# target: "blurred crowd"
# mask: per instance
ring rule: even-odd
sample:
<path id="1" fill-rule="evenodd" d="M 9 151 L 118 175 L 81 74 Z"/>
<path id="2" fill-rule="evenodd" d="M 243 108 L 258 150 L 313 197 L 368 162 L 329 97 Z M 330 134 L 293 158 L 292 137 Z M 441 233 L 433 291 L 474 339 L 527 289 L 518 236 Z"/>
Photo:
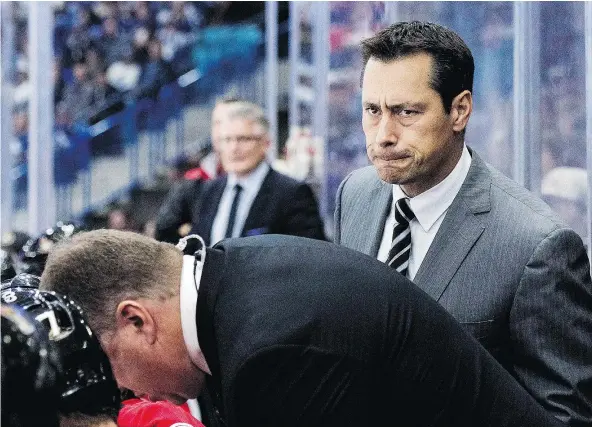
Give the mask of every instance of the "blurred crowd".
<path id="1" fill-rule="evenodd" d="M 91 125 L 123 108 L 123 101 L 155 96 L 163 85 L 196 66 L 196 54 L 193 49 L 202 29 L 211 25 L 248 20 L 251 15 L 259 13 L 260 5 L 246 7 L 242 16 L 238 16 L 232 2 L 150 2 L 140 1 L 108 2 L 93 1 L 89 2 L 57 2 L 54 11 L 54 57 L 53 70 L 55 117 L 57 127 L 67 128 L 76 123 Z M 27 23 L 27 5 L 21 2 L 15 2 L 15 54 L 13 120 L 15 137 L 22 147 L 15 147 L 15 154 L 26 152 L 26 135 L 28 131 L 27 107 L 31 89 L 29 82 Z"/>
<path id="2" fill-rule="evenodd" d="M 54 101 L 56 108 L 56 120 L 59 124 L 90 120 L 125 95 L 137 97 L 152 94 L 175 75 L 182 73 L 191 65 L 190 47 L 195 40 L 198 32 L 206 23 L 209 4 L 177 2 L 63 2 L 55 8 L 54 52 L 55 56 L 53 68 L 54 92 Z M 26 106 L 29 96 L 26 10 L 24 5 L 16 21 L 16 88 L 15 105 L 19 127 L 15 125 L 17 133 L 26 132 L 26 123 L 22 116 L 26 114 Z"/>

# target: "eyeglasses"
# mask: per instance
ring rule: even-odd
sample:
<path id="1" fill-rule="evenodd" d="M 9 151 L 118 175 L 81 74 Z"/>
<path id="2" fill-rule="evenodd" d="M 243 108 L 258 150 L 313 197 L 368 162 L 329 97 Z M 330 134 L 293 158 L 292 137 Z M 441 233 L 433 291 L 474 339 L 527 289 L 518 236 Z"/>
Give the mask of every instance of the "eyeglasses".
<path id="1" fill-rule="evenodd" d="M 220 143 L 224 143 L 227 144 L 233 142 L 231 141 L 235 141 L 239 144 L 244 144 L 261 140 L 264 136 L 265 135 L 236 135 L 238 136 L 228 137 L 223 137 L 219 139 Z"/>

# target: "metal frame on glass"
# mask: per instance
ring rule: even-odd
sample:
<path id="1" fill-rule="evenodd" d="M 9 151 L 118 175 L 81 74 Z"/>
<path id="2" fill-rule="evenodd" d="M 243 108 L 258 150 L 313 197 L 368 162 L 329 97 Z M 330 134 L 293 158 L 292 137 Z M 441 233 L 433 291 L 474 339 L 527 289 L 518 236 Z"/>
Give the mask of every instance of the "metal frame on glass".
<path id="1" fill-rule="evenodd" d="M 28 173 L 28 232 L 32 235 L 38 234 L 42 230 L 50 227 L 56 223 L 54 173 L 54 145 L 53 132 L 54 114 L 52 74 L 47 72 L 48 64 L 52 64 L 53 58 L 53 11 L 51 3 L 39 2 L 30 2 L 29 7 L 28 23 L 29 79 L 31 87 L 31 96 L 29 102 L 29 140 L 27 153 Z"/>
<path id="2" fill-rule="evenodd" d="M 541 168 L 540 96 L 540 10 L 538 2 L 514 2 L 514 89 L 513 96 L 514 108 L 513 133 L 514 165 L 513 176 L 514 180 L 540 196 Z"/>
<path id="3" fill-rule="evenodd" d="M 269 123 L 269 131 L 272 143 L 272 148 L 270 152 L 271 161 L 277 157 L 278 140 L 277 142 L 278 134 L 278 61 L 278 6 L 277 1 L 267 1 L 265 4 L 265 28 L 266 40 L 265 47 L 266 51 L 265 62 L 265 79 L 266 85 L 265 89 L 267 118 Z"/>
<path id="4" fill-rule="evenodd" d="M 587 156 L 588 196 L 587 201 L 588 239 L 587 243 L 589 258 L 592 259 L 592 54 L 585 55 L 586 65 L 586 120 Z M 589 1 L 584 4 L 585 10 L 585 52 L 592 52 L 592 2 Z"/>

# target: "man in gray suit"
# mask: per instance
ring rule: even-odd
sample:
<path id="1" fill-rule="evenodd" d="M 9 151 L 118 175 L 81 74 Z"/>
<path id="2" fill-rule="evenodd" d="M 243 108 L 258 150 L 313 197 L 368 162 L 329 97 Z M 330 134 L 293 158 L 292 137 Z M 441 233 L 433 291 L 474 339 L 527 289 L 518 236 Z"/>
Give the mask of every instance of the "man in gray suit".
<path id="1" fill-rule="evenodd" d="M 353 172 L 341 183 L 337 196 L 335 218 L 335 242 L 378 258 L 408 277 L 443 306 L 478 339 L 547 411 L 573 427 L 592 426 L 592 287 L 589 261 L 581 238 L 569 228 L 538 198 L 488 165 L 472 150 L 465 145 L 464 134 L 472 109 L 473 57 L 465 43 L 452 31 L 431 23 L 412 22 L 395 24 L 363 42 L 364 71 L 362 84 L 363 122 L 368 155 L 374 165 Z"/>

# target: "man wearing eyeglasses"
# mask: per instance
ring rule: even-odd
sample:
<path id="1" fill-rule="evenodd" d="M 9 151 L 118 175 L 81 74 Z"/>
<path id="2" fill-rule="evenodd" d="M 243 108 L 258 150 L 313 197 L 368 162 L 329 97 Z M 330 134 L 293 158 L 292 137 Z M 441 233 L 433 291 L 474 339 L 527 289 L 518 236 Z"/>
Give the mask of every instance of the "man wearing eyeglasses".
<path id="1" fill-rule="evenodd" d="M 325 235 L 316 200 L 310 187 L 306 184 L 283 175 L 272 169 L 267 160 L 267 153 L 270 146 L 269 125 L 262 109 L 256 105 L 248 102 L 236 102 L 230 107 L 221 125 L 218 147 L 221 163 L 227 175 L 206 183 L 203 189 L 198 217 L 194 222 L 192 232 L 202 235 L 207 244 L 212 245 L 225 238 L 269 234 L 286 234 L 325 240 Z"/>

